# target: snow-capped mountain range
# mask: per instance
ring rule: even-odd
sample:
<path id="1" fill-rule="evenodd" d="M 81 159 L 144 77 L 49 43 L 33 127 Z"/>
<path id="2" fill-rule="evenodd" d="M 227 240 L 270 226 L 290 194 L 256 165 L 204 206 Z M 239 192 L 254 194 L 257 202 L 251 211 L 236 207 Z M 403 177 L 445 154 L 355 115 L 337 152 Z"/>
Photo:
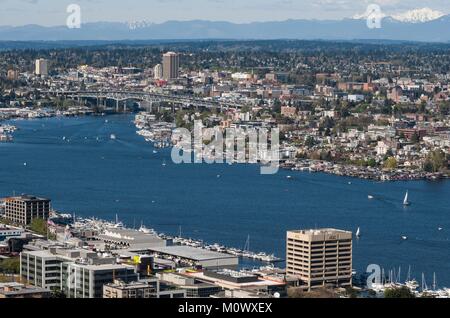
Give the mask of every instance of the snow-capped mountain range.
<path id="1" fill-rule="evenodd" d="M 358 20 L 361 19 L 366 19 L 370 17 L 377 17 L 382 19 L 387 18 L 400 22 L 405 23 L 423 23 L 433 21 L 445 16 L 445 13 L 429 8 L 422 8 L 420 9 L 415 9 L 404 12 L 389 15 L 383 12 L 384 11 L 379 11 L 369 10 L 361 14 L 356 14 L 353 18 Z"/>
<path id="2" fill-rule="evenodd" d="M 367 21 L 370 13 L 363 14 L 352 18 L 340 20 L 320 20 L 294 19 L 282 21 L 239 23 L 220 21 L 193 20 L 189 21 L 169 21 L 162 23 L 153 23 L 145 21 L 125 23 L 121 22 L 102 22 L 84 23 L 80 29 L 70 29 L 65 26 L 57 26 L 47 27 L 36 25 L 26 25 L 17 27 L 9 26 L 0 26 L 0 41 L 70 41 L 101 40 L 110 41 L 133 40 L 164 40 L 231 39 L 240 40 L 244 39 L 267 40 L 275 39 L 330 40 L 392 40 L 434 42 L 450 42 L 450 15 L 427 8 L 423 8 L 389 15 L 382 12 L 376 13 L 381 22 L 379 28 L 369 28 Z"/>
<path id="3" fill-rule="evenodd" d="M 439 11 L 428 8 L 423 8 L 421 9 L 417 9 L 398 14 L 392 16 L 395 20 L 408 23 L 423 23 L 431 21 L 436 20 L 444 16 L 445 14 Z"/>

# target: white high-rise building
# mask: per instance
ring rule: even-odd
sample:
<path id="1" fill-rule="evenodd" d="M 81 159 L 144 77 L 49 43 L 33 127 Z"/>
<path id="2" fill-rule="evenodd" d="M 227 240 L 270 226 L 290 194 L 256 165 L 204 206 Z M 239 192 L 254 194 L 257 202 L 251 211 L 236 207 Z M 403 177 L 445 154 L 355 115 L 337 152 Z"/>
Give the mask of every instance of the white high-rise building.
<path id="1" fill-rule="evenodd" d="M 161 64 L 157 64 L 154 68 L 153 70 L 154 74 L 154 79 L 162 79 L 163 75 L 163 68 Z"/>
<path id="2" fill-rule="evenodd" d="M 45 59 L 40 58 L 42 59 L 36 59 L 35 69 L 35 73 L 36 75 L 47 76 L 48 74 L 48 61 Z"/>

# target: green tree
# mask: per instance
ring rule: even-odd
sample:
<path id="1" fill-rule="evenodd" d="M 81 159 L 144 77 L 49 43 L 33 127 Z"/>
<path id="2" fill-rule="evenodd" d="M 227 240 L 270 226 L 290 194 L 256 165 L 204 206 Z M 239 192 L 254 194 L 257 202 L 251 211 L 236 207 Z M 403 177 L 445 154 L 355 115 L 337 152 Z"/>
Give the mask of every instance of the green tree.
<path id="1" fill-rule="evenodd" d="M 411 291 L 410 289 L 405 286 L 403 286 L 399 288 L 389 288 L 385 290 L 384 295 L 385 298 L 415 298 L 415 296 Z"/>
<path id="2" fill-rule="evenodd" d="M 346 295 L 350 298 L 357 298 L 359 294 L 359 292 L 355 289 L 351 287 L 347 287 L 346 290 Z"/>
<path id="3" fill-rule="evenodd" d="M 313 147 L 316 143 L 314 137 L 310 136 L 308 136 L 305 142 L 305 146 L 309 147 L 309 148 Z"/>
<path id="4" fill-rule="evenodd" d="M 281 113 L 281 107 L 282 105 L 279 99 L 275 99 L 273 103 L 272 110 L 273 113 Z"/>
<path id="5" fill-rule="evenodd" d="M 424 170 L 428 172 L 437 172 L 447 167 L 447 161 L 445 153 L 442 150 L 438 149 L 440 150 L 435 150 L 429 153 L 425 162 L 424 166 Z"/>
<path id="6" fill-rule="evenodd" d="M 384 167 L 387 169 L 392 169 L 390 170 L 396 169 L 398 165 L 397 160 L 393 157 L 389 157 L 389 159 L 388 157 L 384 163 Z"/>
<path id="7" fill-rule="evenodd" d="M 411 138 L 411 142 L 416 143 L 418 143 L 420 141 L 420 137 L 417 133 L 416 131 L 412 136 Z"/>
<path id="8" fill-rule="evenodd" d="M 40 235 L 47 235 L 47 221 L 44 219 L 36 218 L 38 219 L 33 219 L 33 220 L 30 225 L 30 230 Z"/>
<path id="9" fill-rule="evenodd" d="M 11 258 L 5 259 L 0 261 L 0 273 L 11 274 L 18 274 L 20 271 L 20 261 L 18 257 L 14 257 L 16 258 Z"/>
<path id="10" fill-rule="evenodd" d="M 65 295 L 64 291 L 57 289 L 53 289 L 51 292 L 51 298 L 58 298 L 60 299 L 67 298 L 66 293 Z"/>
<path id="11" fill-rule="evenodd" d="M 371 167 L 375 167 L 377 164 L 376 160 L 372 158 L 370 158 L 367 162 L 367 166 Z"/>

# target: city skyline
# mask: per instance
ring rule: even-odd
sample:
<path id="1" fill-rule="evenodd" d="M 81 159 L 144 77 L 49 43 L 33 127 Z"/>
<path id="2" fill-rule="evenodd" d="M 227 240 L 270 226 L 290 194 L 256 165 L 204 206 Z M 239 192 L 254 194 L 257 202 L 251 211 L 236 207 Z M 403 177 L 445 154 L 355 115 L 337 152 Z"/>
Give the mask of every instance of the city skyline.
<path id="1" fill-rule="evenodd" d="M 296 19 L 339 20 L 363 15 L 369 4 L 378 4 L 386 15 L 394 15 L 417 9 L 427 8 L 445 14 L 450 14 L 450 5 L 447 1 L 439 0 L 429 0 L 425 2 L 414 0 L 401 1 L 397 0 L 315 0 L 311 1 L 275 0 L 249 1 L 241 2 L 233 0 L 229 1 L 188 0 L 175 0 L 165 1 L 155 0 L 144 2 L 137 0 L 131 0 L 125 4 L 115 0 L 106 2 L 102 0 L 95 1 L 85 0 L 75 2 L 70 0 L 59 1 L 57 7 L 52 0 L 23 0 L 19 1 L 1 0 L 2 11 L 0 15 L 1 21 L 1 26 L 19 26 L 35 24 L 45 26 L 65 25 L 68 14 L 65 9 L 71 4 L 78 4 L 82 9 L 82 23 L 103 22 L 123 22 L 146 21 L 154 23 L 161 23 L 174 20 L 181 21 L 197 20 L 222 21 L 237 23 L 244 23 Z"/>
<path id="2" fill-rule="evenodd" d="M 271 312 L 279 309 L 278 299 L 331 298 L 450 298 L 449 252 L 450 142 L 450 33 L 450 5 L 448 0 L 297 0 L 157 0 L 120 2 L 116 0 L 0 0 L 0 164 L 2 171 L 0 186 L 0 304 L 2 298 L 114 298 L 172 299 L 163 306 L 164 312 L 204 314 L 250 312 Z"/>

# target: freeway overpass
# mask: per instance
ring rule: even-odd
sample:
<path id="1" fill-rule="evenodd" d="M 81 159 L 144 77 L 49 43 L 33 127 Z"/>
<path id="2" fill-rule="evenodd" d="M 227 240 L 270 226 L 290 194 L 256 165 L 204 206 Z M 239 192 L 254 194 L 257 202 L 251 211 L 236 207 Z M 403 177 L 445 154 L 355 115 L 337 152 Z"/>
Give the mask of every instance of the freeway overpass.
<path id="1" fill-rule="evenodd" d="M 57 97 L 61 97 L 78 100 L 87 99 L 92 99 L 97 100 L 97 106 L 102 106 L 101 101 L 112 100 L 116 101 L 116 110 L 119 111 L 120 103 L 122 102 L 124 111 L 126 108 L 126 101 L 131 100 L 149 103 L 149 105 L 153 105 L 155 103 L 167 103 L 176 108 L 188 108 L 193 107 L 197 108 L 220 109 L 220 110 L 233 108 L 237 109 L 245 106 L 244 104 L 226 101 L 208 100 L 185 95 L 175 95 L 130 91 L 41 91 L 41 93 Z"/>

